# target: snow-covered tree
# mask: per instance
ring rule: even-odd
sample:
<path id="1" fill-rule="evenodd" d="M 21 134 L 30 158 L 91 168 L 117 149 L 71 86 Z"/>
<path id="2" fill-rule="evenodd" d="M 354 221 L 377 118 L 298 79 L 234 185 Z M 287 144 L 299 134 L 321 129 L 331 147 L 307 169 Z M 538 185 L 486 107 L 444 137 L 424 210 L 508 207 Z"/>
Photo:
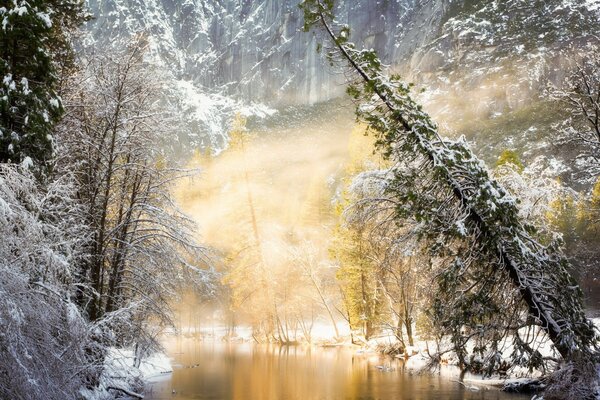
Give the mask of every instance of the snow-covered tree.
<path id="1" fill-rule="evenodd" d="M 558 135 L 556 139 L 559 144 L 574 144 L 578 152 L 576 159 L 572 160 L 572 167 L 577 170 L 580 179 L 593 183 L 600 173 L 600 52 L 598 46 L 589 45 L 586 51 L 586 55 L 580 62 L 575 71 L 567 76 L 561 88 L 552 88 L 550 93 L 553 98 L 559 101 L 568 113 L 569 117 L 556 126 Z"/>
<path id="2" fill-rule="evenodd" d="M 5 1 L 0 8 L 0 79 L 0 162 L 25 163 L 39 171 L 48 167 L 53 155 L 53 128 L 63 112 L 61 100 L 57 92 L 59 87 L 58 63 L 66 65 L 70 52 L 68 33 L 87 18 L 81 0 L 54 1 L 36 0 Z"/>
<path id="3" fill-rule="evenodd" d="M 422 244 L 417 241 L 412 233 L 416 227 L 398 220 L 395 214 L 395 210 L 398 204 L 394 198 L 386 193 L 386 187 L 394 175 L 392 170 L 386 169 L 362 172 L 354 178 L 349 190 L 351 202 L 344 213 L 345 222 L 351 226 L 359 226 L 366 230 L 365 238 L 370 244 L 370 259 L 374 261 L 378 270 L 377 276 L 392 317 L 387 324 L 395 333 L 396 337 L 405 346 L 414 346 L 414 326 L 418 317 L 423 311 L 422 305 L 428 291 L 423 288 L 430 286 L 431 277 L 426 266 L 427 260 Z"/>
<path id="4" fill-rule="evenodd" d="M 542 367 L 543 357 L 533 344 L 536 338 L 521 329 L 534 325 L 547 335 L 560 357 L 567 362 L 589 363 L 596 358 L 597 337 L 593 324 L 585 317 L 580 289 L 568 271 L 568 263 L 556 248 L 542 245 L 537 239 L 536 229 L 524 221 L 519 212 L 518 201 L 491 177 L 484 164 L 473 154 L 465 140 L 451 141 L 441 137 L 434 122 L 410 96 L 410 85 L 404 84 L 398 75 L 388 76 L 375 51 L 358 49 L 350 41 L 350 28 L 334 22 L 335 0 L 304 0 L 300 6 L 304 11 L 306 31 L 318 25 L 322 28 L 330 44 L 327 50 L 331 62 L 348 66 L 350 81 L 348 93 L 361 104 L 357 109 L 357 116 L 367 123 L 376 137 L 379 152 L 392 162 L 394 175 L 385 191 L 397 201 L 396 218 L 409 221 L 418 227 L 417 236 L 428 243 L 438 278 L 438 291 L 433 311 L 438 323 L 449 334 L 463 367 L 474 366 L 483 362 L 492 371 L 503 349 L 502 344 L 511 333 L 513 362 L 531 367 Z"/>
<path id="5" fill-rule="evenodd" d="M 194 172 L 173 166 L 160 150 L 174 133 L 169 113 L 156 98 L 161 91 L 161 83 L 152 67 L 144 62 L 145 46 L 142 38 L 121 47 L 117 44 L 104 54 L 93 55 L 87 67 L 72 79 L 73 87 L 65 98 L 67 114 L 60 126 L 59 134 L 61 149 L 57 170 L 70 172 L 75 176 L 79 199 L 85 209 L 86 222 L 91 229 L 91 237 L 85 248 L 88 256 L 79 266 L 77 278 L 81 284 L 77 300 L 102 333 L 101 342 L 113 333 L 117 345 L 137 345 L 139 349 L 156 345 L 156 334 L 162 326 L 170 323 L 169 302 L 180 292 L 184 282 L 210 292 L 211 272 L 204 269 L 207 259 L 203 248 L 195 243 L 193 223 L 179 211 L 171 195 L 172 186 L 179 179 Z"/>
<path id="6" fill-rule="evenodd" d="M 539 231 L 551 240 L 556 234 L 548 220 L 549 215 L 553 213 L 553 204 L 559 200 L 575 194 L 573 190 L 568 188 L 554 177 L 554 172 L 548 169 L 546 157 L 539 157 L 527 165 L 523 164 L 514 152 L 504 151 L 499 158 L 492 172 L 492 177 L 498 181 L 513 196 L 519 199 L 519 211 L 522 218 L 537 227 Z"/>

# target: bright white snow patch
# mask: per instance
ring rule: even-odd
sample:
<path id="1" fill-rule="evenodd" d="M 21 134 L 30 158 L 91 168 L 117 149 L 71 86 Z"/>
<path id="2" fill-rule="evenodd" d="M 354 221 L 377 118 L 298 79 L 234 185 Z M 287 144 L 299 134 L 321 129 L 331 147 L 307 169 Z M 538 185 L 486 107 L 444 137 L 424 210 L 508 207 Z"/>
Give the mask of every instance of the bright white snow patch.
<path id="1" fill-rule="evenodd" d="M 19 7 L 17 7 L 10 11 L 11 14 L 17 14 L 18 16 L 22 16 L 27 14 L 27 7 L 23 6 Z"/>
<path id="2" fill-rule="evenodd" d="M 21 80 L 22 90 L 25 95 L 29 95 L 31 92 L 31 90 L 29 88 L 29 86 L 27 78 L 23 77 Z"/>
<path id="3" fill-rule="evenodd" d="M 586 4 L 587 8 L 591 11 L 595 11 L 600 10 L 600 0 L 587 0 Z"/>
<path id="4" fill-rule="evenodd" d="M 51 106 L 57 109 L 60 107 L 60 103 L 59 103 L 58 99 L 54 98 L 51 98 L 49 102 Z"/>
<path id="5" fill-rule="evenodd" d="M 25 157 L 21 163 L 21 165 L 24 169 L 28 169 L 32 168 L 34 164 L 31 158 L 27 156 L 28 157 Z"/>
<path id="6" fill-rule="evenodd" d="M 52 26 L 52 22 L 49 15 L 46 13 L 39 12 L 35 15 L 37 15 L 39 19 L 43 21 L 48 28 L 51 28 Z"/>
<path id="7" fill-rule="evenodd" d="M 156 353 L 144 359 L 139 368 L 134 367 L 134 363 L 135 359 L 133 350 L 110 348 L 105 363 L 103 373 L 101 377 L 99 387 L 93 391 L 85 389 L 81 389 L 81 395 L 88 400 L 112 400 L 117 392 L 108 389 L 113 387 L 121 388 L 134 393 L 140 389 L 136 386 L 142 385 L 150 378 L 172 372 L 171 359 L 162 353 Z"/>

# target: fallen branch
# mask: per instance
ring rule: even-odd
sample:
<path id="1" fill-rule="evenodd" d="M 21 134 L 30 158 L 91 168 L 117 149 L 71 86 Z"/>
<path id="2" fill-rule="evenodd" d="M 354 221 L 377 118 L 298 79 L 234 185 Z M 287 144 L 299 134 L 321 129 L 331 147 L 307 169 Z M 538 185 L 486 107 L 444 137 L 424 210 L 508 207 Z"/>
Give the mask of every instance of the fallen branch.
<path id="1" fill-rule="evenodd" d="M 139 399 L 144 399 L 144 396 L 140 394 L 121 387 L 110 386 L 106 388 L 108 389 L 106 390 L 112 390 L 119 391 L 131 397 Z"/>

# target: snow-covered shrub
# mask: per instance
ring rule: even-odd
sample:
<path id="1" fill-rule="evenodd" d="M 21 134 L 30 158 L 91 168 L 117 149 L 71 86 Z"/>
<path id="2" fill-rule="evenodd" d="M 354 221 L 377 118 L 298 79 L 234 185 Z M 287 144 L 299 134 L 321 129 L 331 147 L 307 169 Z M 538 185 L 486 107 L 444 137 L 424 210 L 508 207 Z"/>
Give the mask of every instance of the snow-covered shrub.
<path id="1" fill-rule="evenodd" d="M 565 364 L 555 372 L 549 376 L 547 386 L 544 392 L 543 399 L 548 400 L 569 400 L 592 399 L 597 399 L 600 394 L 600 389 L 598 386 L 598 373 L 597 366 L 592 364 L 576 360 Z"/>
<path id="2" fill-rule="evenodd" d="M 72 399 L 93 373 L 93 366 L 87 362 L 88 326 L 73 301 L 72 266 L 79 255 L 77 249 L 79 242 L 85 239 L 75 203 L 69 201 L 72 197 L 66 179 L 52 183 L 41 190 L 32 176 L 15 166 L 3 164 L 0 168 L 0 282 L 0 373 L 0 398 L 11 399 Z"/>

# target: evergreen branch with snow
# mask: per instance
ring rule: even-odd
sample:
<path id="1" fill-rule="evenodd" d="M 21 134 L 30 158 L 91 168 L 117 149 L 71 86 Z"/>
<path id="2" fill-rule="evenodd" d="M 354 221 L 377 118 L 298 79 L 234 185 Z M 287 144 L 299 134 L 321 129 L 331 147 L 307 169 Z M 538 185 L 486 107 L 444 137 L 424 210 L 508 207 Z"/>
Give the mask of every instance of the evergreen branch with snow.
<path id="1" fill-rule="evenodd" d="M 402 82 L 400 76 L 388 74 L 374 50 L 359 50 L 350 40 L 350 28 L 336 22 L 334 18 L 335 1 L 331 0 L 304 0 L 299 7 L 304 11 L 306 32 L 319 25 L 331 45 L 328 55 L 331 62 L 348 64 L 350 73 L 349 95 L 362 105 L 357 107 L 357 118 L 368 123 L 370 131 L 376 135 L 378 151 L 394 164 L 385 192 L 397 201 L 396 216 L 398 220 L 410 220 L 423 228 L 418 232 L 419 238 L 430 243 L 430 255 L 444 261 L 438 272 L 438 300 L 432 310 L 441 325 L 448 330 L 459 357 L 466 356 L 466 346 L 471 336 L 462 331 L 465 325 L 476 331 L 475 338 L 486 343 L 485 351 L 497 351 L 498 342 L 492 332 L 504 329 L 512 330 L 515 334 L 513 360 L 517 362 L 528 361 L 530 366 L 538 366 L 536 352 L 518 344 L 518 331 L 524 325 L 510 323 L 516 308 L 520 321 L 541 327 L 563 360 L 591 362 L 597 358 L 598 337 L 593 325 L 585 316 L 582 301 L 582 292 L 569 273 L 569 265 L 556 246 L 541 244 L 535 230 L 519 214 L 518 202 L 489 173 L 486 167 L 473 153 L 464 139 L 453 141 L 442 138 L 435 123 L 410 96 L 411 86 Z"/>

